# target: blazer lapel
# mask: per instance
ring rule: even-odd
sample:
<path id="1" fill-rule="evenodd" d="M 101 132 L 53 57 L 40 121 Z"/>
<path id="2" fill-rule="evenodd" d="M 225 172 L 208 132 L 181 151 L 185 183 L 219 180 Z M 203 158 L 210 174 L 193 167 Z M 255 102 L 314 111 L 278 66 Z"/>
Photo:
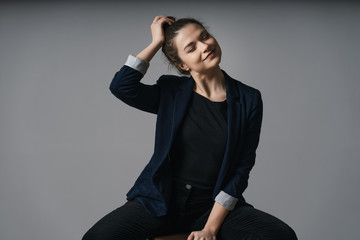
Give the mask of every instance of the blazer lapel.
<path id="1" fill-rule="evenodd" d="M 173 112 L 172 117 L 173 117 L 172 121 L 171 134 L 169 143 L 172 143 L 173 141 L 174 136 L 178 129 L 182 120 L 184 117 L 190 101 L 193 89 L 195 82 L 191 76 L 189 79 L 188 79 L 182 84 L 178 86 L 175 96 Z M 167 152 L 171 149 L 171 144 L 169 144 Z"/>
<path id="2" fill-rule="evenodd" d="M 239 138 L 241 134 L 240 132 L 241 128 L 241 105 L 237 86 L 235 80 L 233 79 L 223 71 L 226 79 L 226 90 L 228 122 L 228 136 L 221 168 L 215 187 L 214 194 L 214 198 L 221 189 L 224 181 L 231 166 L 232 161 L 234 160 L 232 156 L 239 144 L 240 139 Z"/>
<path id="3" fill-rule="evenodd" d="M 153 177 L 156 177 L 158 175 L 158 171 L 160 167 L 164 163 L 165 159 L 168 159 L 170 150 L 173 142 L 174 141 L 174 137 L 179 128 L 180 124 L 186 113 L 187 108 L 191 98 L 192 92 L 193 87 L 195 83 L 191 76 L 190 78 L 185 78 L 184 82 L 177 86 L 175 93 L 173 103 L 170 99 L 168 104 L 172 105 L 172 110 L 166 118 L 171 118 L 171 126 L 165 128 L 164 130 L 166 131 L 165 135 L 168 136 L 166 143 L 165 143 L 163 151 L 161 151 L 161 160 L 156 162 L 156 165 L 153 166 L 154 172 Z"/>

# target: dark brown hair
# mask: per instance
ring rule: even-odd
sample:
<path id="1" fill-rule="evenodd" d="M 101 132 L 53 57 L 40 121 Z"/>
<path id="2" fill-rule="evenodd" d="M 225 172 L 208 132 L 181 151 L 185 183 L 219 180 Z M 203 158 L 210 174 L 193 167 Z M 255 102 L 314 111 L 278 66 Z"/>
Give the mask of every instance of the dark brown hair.
<path id="1" fill-rule="evenodd" d="M 179 30 L 180 30 L 184 27 L 189 24 L 196 24 L 200 26 L 201 28 L 206 29 L 200 21 L 193 18 L 182 18 L 177 20 L 176 21 L 174 17 L 169 16 L 167 17 L 175 21 L 174 23 L 170 25 L 168 24 L 164 24 L 163 29 L 164 27 L 165 40 L 162 46 L 162 51 L 172 66 L 173 65 L 177 69 L 180 74 L 188 75 L 190 73 L 189 72 L 178 67 L 177 64 L 181 63 L 182 62 L 178 55 L 177 48 L 174 43 L 174 39 L 177 35 Z"/>

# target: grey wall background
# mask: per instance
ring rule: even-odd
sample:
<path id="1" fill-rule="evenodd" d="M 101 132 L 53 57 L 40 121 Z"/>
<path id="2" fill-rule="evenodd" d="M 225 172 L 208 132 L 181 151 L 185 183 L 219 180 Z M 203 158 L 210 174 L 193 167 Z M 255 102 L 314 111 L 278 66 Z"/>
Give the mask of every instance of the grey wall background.
<path id="1" fill-rule="evenodd" d="M 359 5 L 352 2 L 265 2 L 253 1 L 236 3 L 224 2 L 171 3 L 167 2 L 140 3 L 132 1 L 128 4 L 112 2 L 45 3 L 3 2 L 0 6 L 0 240 L 47 240 L 80 239 L 86 230 L 107 213 L 124 203 L 126 193 L 151 156 L 153 148 L 156 116 L 129 107 L 112 96 L 108 89 L 112 77 L 124 63 L 128 54 L 136 54 L 152 40 L 149 27 L 155 15 L 165 14 L 180 17 L 192 16 L 202 19 L 218 40 L 223 50 L 222 68 L 235 78 L 262 91 L 264 103 L 264 115 L 262 132 L 257 158 L 245 196 L 253 205 L 282 219 L 295 229 L 300 239 L 359 239 L 360 203 L 359 182 L 360 155 L 359 126 L 360 115 L 359 26 L 360 20 Z M 172 72 L 161 54 L 157 54 L 144 80 L 145 83 L 153 84 L 161 74 Z"/>

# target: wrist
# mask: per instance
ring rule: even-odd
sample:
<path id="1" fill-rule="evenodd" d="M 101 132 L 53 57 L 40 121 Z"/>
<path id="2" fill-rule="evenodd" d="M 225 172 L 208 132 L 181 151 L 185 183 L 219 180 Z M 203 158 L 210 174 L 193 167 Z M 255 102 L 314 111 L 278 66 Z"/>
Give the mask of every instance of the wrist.
<path id="1" fill-rule="evenodd" d="M 202 231 L 207 232 L 214 236 L 216 236 L 216 235 L 218 231 L 218 229 L 206 226 L 202 229 Z"/>
<path id="2" fill-rule="evenodd" d="M 163 41 L 153 41 L 150 43 L 150 47 L 151 46 L 154 48 L 158 50 L 162 47 Z"/>

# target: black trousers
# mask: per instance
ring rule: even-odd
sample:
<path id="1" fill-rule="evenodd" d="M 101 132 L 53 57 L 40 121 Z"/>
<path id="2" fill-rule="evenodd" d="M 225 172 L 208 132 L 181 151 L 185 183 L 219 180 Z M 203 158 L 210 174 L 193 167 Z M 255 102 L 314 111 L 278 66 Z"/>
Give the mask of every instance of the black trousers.
<path id="1" fill-rule="evenodd" d="M 168 214 L 160 217 L 155 217 L 149 214 L 141 204 L 135 200 L 128 201 L 122 206 L 108 214 L 100 220 L 84 235 L 83 240 L 140 240 L 151 239 L 157 236 L 184 232 L 188 233 L 201 230 L 205 225 L 212 208 L 213 202 L 207 190 L 197 189 L 187 184 L 178 184 L 173 195 L 173 200 Z M 279 219 L 267 213 L 256 209 L 252 205 L 246 204 L 239 204 L 234 210 L 230 211 L 221 226 L 217 236 L 217 240 L 297 240 L 295 232 L 285 223 Z"/>

